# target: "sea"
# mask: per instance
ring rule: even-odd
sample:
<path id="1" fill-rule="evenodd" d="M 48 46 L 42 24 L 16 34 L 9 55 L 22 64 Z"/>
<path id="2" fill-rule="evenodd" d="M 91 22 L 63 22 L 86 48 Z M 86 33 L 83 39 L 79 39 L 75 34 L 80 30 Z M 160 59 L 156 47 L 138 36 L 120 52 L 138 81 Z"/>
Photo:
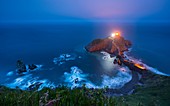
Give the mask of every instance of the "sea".
<path id="1" fill-rule="evenodd" d="M 113 32 L 120 32 L 121 36 L 128 40 L 132 41 L 132 46 L 129 51 L 129 55 L 134 58 L 150 67 L 151 71 L 155 70 L 158 72 L 164 73 L 165 76 L 170 74 L 169 64 L 170 58 L 169 56 L 170 52 L 170 23 L 126 23 L 104 22 L 40 22 L 42 23 L 34 22 L 26 23 L 1 23 L 0 26 L 0 84 L 8 87 L 13 88 L 19 87 L 21 89 L 26 90 L 32 85 L 39 83 L 42 83 L 38 89 L 39 90 L 45 87 L 49 87 L 54 88 L 63 85 L 71 88 L 80 87 L 84 84 L 90 88 L 101 88 L 108 87 L 116 89 L 122 87 L 126 83 L 130 81 L 132 77 L 131 72 L 126 66 L 122 66 L 114 65 L 113 61 L 115 57 L 111 58 L 108 53 L 104 52 L 93 53 L 89 53 L 83 48 L 94 39 L 109 37 Z M 31 64 L 35 64 L 38 68 L 32 71 L 27 72 L 22 75 L 18 75 L 16 72 L 16 64 L 17 60 L 22 60 L 26 65 Z"/>

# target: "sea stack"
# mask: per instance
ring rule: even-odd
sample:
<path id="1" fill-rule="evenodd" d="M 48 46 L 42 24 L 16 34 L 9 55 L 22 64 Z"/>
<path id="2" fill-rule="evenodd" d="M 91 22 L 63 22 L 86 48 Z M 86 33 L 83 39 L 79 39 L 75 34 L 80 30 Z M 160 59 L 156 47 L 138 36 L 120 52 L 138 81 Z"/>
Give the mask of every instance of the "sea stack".
<path id="1" fill-rule="evenodd" d="M 131 44 L 132 45 L 130 41 L 126 40 L 118 33 L 114 34 L 112 36 L 102 39 L 96 39 L 94 40 L 86 46 L 85 45 L 85 49 L 89 52 L 92 52 L 103 51 L 107 52 L 113 55 L 117 55 L 116 56 L 121 54 L 125 51 L 127 51 L 130 46 L 131 48 Z"/>

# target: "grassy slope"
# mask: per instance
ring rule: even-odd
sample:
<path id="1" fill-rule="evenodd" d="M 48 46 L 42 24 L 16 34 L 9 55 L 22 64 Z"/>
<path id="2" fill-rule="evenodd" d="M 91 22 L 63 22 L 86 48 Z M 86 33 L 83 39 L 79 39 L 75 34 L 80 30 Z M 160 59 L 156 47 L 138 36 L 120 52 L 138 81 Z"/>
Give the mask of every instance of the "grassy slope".
<path id="1" fill-rule="evenodd" d="M 124 96 L 125 99 L 126 97 L 126 103 L 130 105 L 130 106 L 134 106 L 140 103 L 141 104 L 145 106 L 170 106 L 170 77 L 161 76 L 157 75 L 151 75 L 153 76 L 148 76 L 148 77 L 142 80 L 142 82 L 145 84 L 142 86 L 137 86 L 137 89 L 136 89 L 134 94 L 128 96 Z"/>
<path id="2" fill-rule="evenodd" d="M 102 106 L 105 104 L 109 106 L 170 106 L 170 77 L 161 76 L 157 75 L 152 75 L 145 78 L 141 81 L 145 84 L 142 86 L 138 86 L 132 95 L 127 95 L 119 97 L 113 97 L 109 98 L 102 94 L 105 92 L 105 89 L 96 90 L 88 89 L 84 87 L 81 89 L 77 89 L 71 90 L 65 87 L 58 88 L 54 90 L 46 88 L 38 92 L 34 91 L 23 91 L 19 89 L 11 89 L 4 87 L 0 87 L 0 106 L 35 106 L 48 104 L 51 100 L 55 102 L 51 102 L 55 105 L 70 106 L 68 105 L 75 106 L 79 105 L 86 106 L 93 105 Z"/>

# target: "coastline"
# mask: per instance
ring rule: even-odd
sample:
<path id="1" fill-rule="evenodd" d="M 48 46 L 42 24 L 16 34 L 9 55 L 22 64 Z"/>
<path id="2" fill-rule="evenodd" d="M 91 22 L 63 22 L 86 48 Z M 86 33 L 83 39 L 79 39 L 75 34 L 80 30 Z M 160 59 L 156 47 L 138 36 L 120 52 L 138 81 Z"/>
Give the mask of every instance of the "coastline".
<path id="1" fill-rule="evenodd" d="M 17 88 L 16 89 L 12 89 L 2 86 L 0 86 L 0 104 L 3 105 L 18 105 L 16 104 L 27 106 L 37 106 L 41 105 L 52 106 L 58 105 L 56 106 L 69 105 L 102 105 L 106 104 L 107 105 L 122 106 L 126 105 L 131 106 L 146 106 L 150 105 L 157 106 L 155 105 L 164 106 L 169 106 L 170 102 L 169 100 L 170 96 L 169 91 L 170 93 L 170 77 L 159 75 L 153 74 L 149 74 L 151 75 L 146 77 L 142 79 L 141 80 L 142 86 L 138 85 L 134 86 L 136 88 L 131 95 L 127 94 L 121 96 L 113 95 L 109 95 L 105 93 L 110 89 L 105 88 L 101 89 L 89 89 L 84 86 L 81 88 L 70 89 L 66 87 L 62 86 L 58 88 L 52 89 L 48 88 L 44 88 L 40 91 L 35 90 L 29 91 L 24 91 Z"/>
<path id="2" fill-rule="evenodd" d="M 109 105 L 122 106 L 126 105 L 135 106 L 145 106 L 152 105 L 169 106 L 170 104 L 169 97 L 170 99 L 170 77 L 157 74 L 154 73 L 149 70 L 145 65 L 141 65 L 141 63 L 136 63 L 132 60 L 127 58 L 124 54 L 123 52 L 116 53 L 110 54 L 111 57 L 116 55 L 116 60 L 111 64 L 117 64 L 121 66 L 123 65 L 127 67 L 131 70 L 132 78 L 129 82 L 128 82 L 122 87 L 120 89 L 104 88 L 99 89 L 99 88 L 93 89 L 95 88 L 87 88 L 85 84 L 82 87 L 71 89 L 65 86 L 62 86 L 54 88 L 43 88 L 42 90 L 38 91 L 36 88 L 31 90 L 22 90 L 16 87 L 16 89 L 12 89 L 2 86 L 0 86 L 0 104 L 5 105 L 17 105 L 36 106 L 40 106 L 47 105 L 45 106 L 66 105 Z M 116 48 L 114 50 L 117 52 Z M 115 42 L 114 45 L 116 45 Z"/>
<path id="3" fill-rule="evenodd" d="M 94 40 L 86 46 L 85 47 L 86 51 L 91 53 L 96 52 L 104 51 L 105 52 L 109 53 L 110 57 L 116 57 L 116 59 L 114 59 L 113 64 L 117 64 L 120 66 L 124 65 L 130 69 L 132 73 L 132 79 L 128 82 L 122 87 L 119 89 L 115 89 L 109 88 L 105 93 L 105 95 L 112 96 L 119 96 L 123 95 L 132 94 L 135 89 L 136 86 L 141 85 L 141 86 L 145 83 L 141 84 L 141 82 L 146 79 L 143 79 L 149 76 L 151 77 L 157 74 L 160 75 L 167 75 L 160 72 L 159 73 L 155 73 L 151 70 L 150 70 L 151 68 L 145 64 L 138 61 L 133 61 L 133 60 L 128 58 L 128 57 L 124 52 L 128 51 L 132 44 L 130 41 L 126 40 L 125 40 L 118 32 L 112 34 L 115 35 L 107 38 L 101 39 L 96 39 Z M 117 33 L 117 36 L 116 34 Z"/>
<path id="4" fill-rule="evenodd" d="M 14 89 L 12 89 L 2 86 L 0 86 L 0 104 L 4 105 L 8 104 L 9 105 L 15 105 L 19 104 L 27 106 L 37 106 L 41 105 L 52 106 L 59 105 L 59 106 L 64 104 L 66 105 L 73 104 L 78 105 L 82 105 L 83 103 L 87 105 L 100 105 L 102 104 L 119 106 L 122 105 L 128 105 L 139 106 L 143 105 L 145 106 L 152 105 L 169 106 L 170 103 L 168 98 L 170 98 L 169 91 L 170 93 L 170 77 L 156 74 L 151 72 L 148 70 L 141 70 L 137 68 L 134 70 L 132 69 L 135 69 L 131 63 L 129 59 L 129 61 L 125 61 L 121 56 L 117 56 L 121 61 L 124 64 L 128 64 L 131 69 L 132 73 L 132 79 L 121 88 L 119 89 L 112 89 L 106 88 L 100 89 L 86 88 L 84 84 L 81 88 L 77 88 L 71 89 L 67 87 L 63 86 L 58 87 L 53 89 L 47 88 L 43 88 L 42 90 L 38 91 L 36 89 L 30 90 L 31 91 L 25 90 L 25 91 L 18 88 Z M 147 101 L 146 100 L 150 99 L 150 101 L 145 102 Z M 137 74 L 140 73 L 141 75 Z M 29 100 L 27 101 L 24 100 Z"/>

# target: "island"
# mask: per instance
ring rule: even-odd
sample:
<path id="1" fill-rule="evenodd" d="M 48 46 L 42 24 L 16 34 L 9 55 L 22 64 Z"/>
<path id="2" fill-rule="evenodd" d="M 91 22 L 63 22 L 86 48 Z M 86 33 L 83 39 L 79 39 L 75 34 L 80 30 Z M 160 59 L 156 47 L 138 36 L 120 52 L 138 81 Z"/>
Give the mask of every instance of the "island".
<path id="1" fill-rule="evenodd" d="M 112 34 L 112 36 L 102 39 L 96 39 L 94 40 L 86 46 L 85 45 L 85 49 L 89 52 L 105 51 L 111 54 L 112 55 L 116 55 L 121 54 L 125 51 L 127 51 L 130 46 L 131 48 L 131 44 L 132 45 L 130 41 L 126 40 L 117 32 L 118 33 Z"/>
<path id="2" fill-rule="evenodd" d="M 157 74 L 152 72 L 148 66 L 143 63 L 137 62 L 130 59 L 125 53 L 131 48 L 132 44 L 129 40 L 125 40 L 121 34 L 117 32 L 112 34 L 113 35 L 103 39 L 95 39 L 85 47 L 86 51 L 90 53 L 94 53 L 104 51 L 110 54 L 110 57 L 114 57 L 113 65 L 114 63 L 120 66 L 124 66 L 128 67 L 131 71 L 132 75 L 132 79 L 128 82 L 122 87 L 118 89 L 109 88 L 107 87 L 99 89 L 100 88 L 87 88 L 85 84 L 81 85 L 83 87 L 71 89 L 64 85 L 60 85 L 55 88 L 43 88 L 42 90 L 38 90 L 38 88 L 42 83 L 37 82 L 29 86 L 27 90 L 21 90 L 18 86 L 14 89 L 9 88 L 2 85 L 0 85 L 0 104 L 3 106 L 7 105 L 12 106 L 18 105 L 25 106 L 72 106 L 70 105 L 77 106 L 134 106 L 170 106 L 170 93 L 169 95 L 170 89 L 170 79 L 169 75 L 163 75 Z M 18 60 L 16 65 L 17 67 L 17 72 L 21 77 L 25 73 L 33 72 L 33 71 L 37 70 L 40 66 L 33 64 L 26 65 L 22 60 Z M 55 62 L 59 63 L 61 59 L 62 62 L 64 58 L 55 58 Z M 63 55 L 60 57 L 69 58 L 69 55 Z"/>
<path id="3" fill-rule="evenodd" d="M 146 67 L 145 64 L 139 63 L 132 60 L 127 57 L 124 53 L 124 52 L 128 51 L 132 44 L 129 40 L 125 40 L 120 34 L 121 33 L 117 32 L 115 33 L 114 33 L 110 36 L 106 38 L 102 39 L 96 39 L 92 41 L 92 42 L 85 46 L 86 51 L 92 53 L 103 51 L 104 51 L 110 54 L 110 57 L 116 57 L 114 61 L 113 60 L 113 64 L 117 64 L 121 66 L 122 65 L 126 66 L 131 70 L 132 74 L 132 79 L 121 88 L 120 89 L 116 89 L 108 88 L 105 93 L 108 96 L 123 95 L 132 94 L 135 90 L 136 86 L 141 85 L 146 85 L 150 83 L 146 83 L 146 80 L 153 80 L 158 77 L 161 76 L 163 75 L 157 75 L 149 70 L 150 69 Z M 163 77 L 170 78 L 167 76 L 163 76 Z M 158 79 L 159 81 L 159 78 Z"/>

